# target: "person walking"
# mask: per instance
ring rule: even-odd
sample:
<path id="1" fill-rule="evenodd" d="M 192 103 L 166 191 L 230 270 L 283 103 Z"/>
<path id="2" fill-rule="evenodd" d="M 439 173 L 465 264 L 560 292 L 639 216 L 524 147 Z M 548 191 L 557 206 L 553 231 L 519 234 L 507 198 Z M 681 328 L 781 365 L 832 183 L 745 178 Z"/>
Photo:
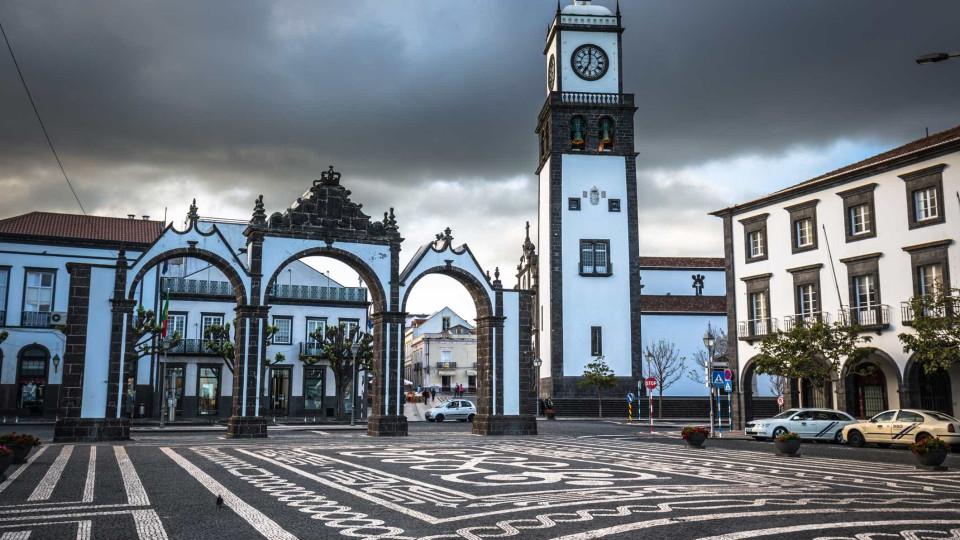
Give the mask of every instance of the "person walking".
<path id="1" fill-rule="evenodd" d="M 436 390 L 434 386 L 430 391 L 430 396 L 431 402 L 435 402 L 436 396 Z"/>

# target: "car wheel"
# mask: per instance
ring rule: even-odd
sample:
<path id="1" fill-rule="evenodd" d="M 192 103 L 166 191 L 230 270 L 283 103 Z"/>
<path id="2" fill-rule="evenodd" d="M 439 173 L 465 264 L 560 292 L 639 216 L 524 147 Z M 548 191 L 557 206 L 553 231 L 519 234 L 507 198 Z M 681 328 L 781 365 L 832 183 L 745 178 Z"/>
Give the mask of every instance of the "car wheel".
<path id="1" fill-rule="evenodd" d="M 916 436 L 915 442 L 920 442 L 926 439 L 931 437 L 930 433 L 922 432 Z"/>
<path id="2" fill-rule="evenodd" d="M 782 427 L 778 427 L 773 431 L 772 436 L 773 440 L 778 438 L 789 431 L 786 428 Z"/>
<path id="3" fill-rule="evenodd" d="M 838 444 L 844 444 L 845 442 L 844 438 L 843 437 L 842 430 L 838 430 L 835 435 L 834 438 L 834 442 Z"/>
<path id="4" fill-rule="evenodd" d="M 890 448 L 891 444 L 892 443 L 877 443 L 877 446 L 882 449 Z"/>
<path id="5" fill-rule="evenodd" d="M 752 438 L 758 441 L 762 441 L 766 439 L 763 437 L 755 436 Z"/>
<path id="6" fill-rule="evenodd" d="M 848 435 L 847 440 L 850 445 L 854 447 L 863 447 L 865 444 L 865 439 L 862 433 L 856 430 L 851 430 Z"/>
<path id="7" fill-rule="evenodd" d="M 435 419 L 438 422 L 442 422 L 444 419 L 444 415 L 442 414 L 438 414 Z"/>
<path id="8" fill-rule="evenodd" d="M 469 422 L 473 422 L 475 417 L 475 414 L 472 413 L 468 415 L 467 421 Z"/>

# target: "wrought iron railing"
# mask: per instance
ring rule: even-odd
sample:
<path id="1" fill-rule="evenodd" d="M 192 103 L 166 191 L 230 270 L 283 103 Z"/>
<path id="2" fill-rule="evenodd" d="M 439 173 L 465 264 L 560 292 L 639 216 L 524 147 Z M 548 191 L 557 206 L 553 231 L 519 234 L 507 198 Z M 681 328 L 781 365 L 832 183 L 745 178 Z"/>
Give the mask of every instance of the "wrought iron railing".
<path id="1" fill-rule="evenodd" d="M 783 331 L 790 331 L 798 325 L 808 325 L 817 322 L 821 322 L 825 324 L 830 324 L 830 314 L 827 312 L 815 312 L 807 314 L 798 314 L 784 317 L 783 324 Z"/>
<path id="2" fill-rule="evenodd" d="M 738 338 L 744 340 L 749 340 L 760 339 L 778 331 L 778 320 L 775 318 L 763 318 L 741 321 L 738 322 Z"/>
<path id="3" fill-rule="evenodd" d="M 46 327 L 50 326 L 50 318 L 51 312 L 47 311 L 23 311 L 21 319 L 21 326 L 26 327 Z"/>
<path id="4" fill-rule="evenodd" d="M 279 285 L 275 284 L 270 290 L 270 296 L 274 298 L 308 300 L 355 302 L 365 302 L 367 298 L 367 289 L 362 287 L 328 287 L 304 285 Z"/>
<path id="5" fill-rule="evenodd" d="M 435 366 L 439 369 L 456 369 L 458 363 L 454 362 L 437 362 Z"/>
<path id="6" fill-rule="evenodd" d="M 299 347 L 301 356 L 308 356 L 312 357 L 319 356 L 322 350 L 322 344 L 318 342 L 313 342 L 309 341 L 307 342 L 300 342 Z"/>
<path id="7" fill-rule="evenodd" d="M 878 304 L 869 306 L 860 306 L 849 308 L 844 308 L 840 313 L 839 322 L 846 326 L 856 324 L 866 329 L 875 329 L 889 326 L 890 306 L 883 304 Z"/>
<path id="8" fill-rule="evenodd" d="M 231 297 L 235 296 L 234 288 L 231 283 L 224 281 L 218 281 L 178 278 L 161 278 L 161 292 L 164 294 L 168 291 L 173 294 L 191 294 L 205 296 L 216 296 Z"/>
<path id="9" fill-rule="evenodd" d="M 944 302 L 940 307 L 926 308 L 926 315 L 933 318 L 942 317 L 960 311 L 960 296 L 953 294 L 948 302 Z M 913 305 L 913 300 L 910 300 L 901 302 L 901 320 L 904 325 L 912 325 L 916 318 L 916 312 Z"/>
<path id="10" fill-rule="evenodd" d="M 196 355 L 200 356 L 213 355 L 219 354 L 206 346 L 206 340 L 192 338 L 194 339 L 184 339 L 177 345 L 167 350 L 168 354 L 173 355 Z"/>

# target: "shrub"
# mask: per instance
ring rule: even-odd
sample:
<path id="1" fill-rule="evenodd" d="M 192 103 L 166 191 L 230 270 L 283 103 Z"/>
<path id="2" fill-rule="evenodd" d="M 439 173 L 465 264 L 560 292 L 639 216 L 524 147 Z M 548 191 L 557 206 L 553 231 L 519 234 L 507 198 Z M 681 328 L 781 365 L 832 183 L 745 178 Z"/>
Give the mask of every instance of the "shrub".
<path id="1" fill-rule="evenodd" d="M 11 456 L 13 455 L 12 449 L 11 451 L 7 446 L 1 445 L 0 446 L 0 457 L 4 457 Z"/>
<path id="2" fill-rule="evenodd" d="M 681 433 L 683 440 L 688 440 L 692 435 L 697 434 L 704 434 L 705 436 L 709 436 L 710 430 L 706 428 L 698 426 L 694 427 L 687 426 L 683 428 Z"/>
<path id="3" fill-rule="evenodd" d="M 33 447 L 41 445 L 41 441 L 37 438 L 28 434 L 17 434 L 15 431 L 4 435 L 0 435 L 0 445 L 8 446 L 24 446 Z"/>
<path id="4" fill-rule="evenodd" d="M 931 451 L 938 450 L 949 450 L 951 446 L 938 437 L 928 437 L 916 443 L 915 443 L 910 446 L 912 453 L 917 454 L 924 454 Z"/>
<path id="5" fill-rule="evenodd" d="M 798 440 L 802 441 L 802 437 L 798 434 L 794 432 L 788 432 L 781 435 L 777 438 L 777 441 L 782 442 L 793 440 Z"/>

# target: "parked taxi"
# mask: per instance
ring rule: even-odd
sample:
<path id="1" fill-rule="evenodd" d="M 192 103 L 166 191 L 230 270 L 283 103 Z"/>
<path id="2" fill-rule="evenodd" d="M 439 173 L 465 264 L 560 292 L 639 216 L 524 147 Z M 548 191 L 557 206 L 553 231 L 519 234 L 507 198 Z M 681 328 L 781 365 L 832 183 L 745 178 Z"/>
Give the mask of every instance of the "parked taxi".
<path id="1" fill-rule="evenodd" d="M 872 418 L 844 428 L 843 436 L 852 446 L 861 447 L 868 443 L 874 443 L 883 448 L 888 447 L 893 444 L 911 444 L 932 436 L 938 437 L 950 445 L 960 445 L 960 420 L 940 412 L 926 410 L 904 409 L 884 411 Z"/>
<path id="2" fill-rule="evenodd" d="M 755 419 L 747 423 L 745 427 L 745 434 L 759 440 L 778 437 L 786 432 L 794 432 L 798 434 L 805 440 L 832 440 L 839 443 L 843 443 L 842 432 L 847 425 L 857 424 L 857 420 L 846 413 L 832 409 L 810 408 L 798 408 L 785 411 L 771 418 L 761 419 Z"/>

